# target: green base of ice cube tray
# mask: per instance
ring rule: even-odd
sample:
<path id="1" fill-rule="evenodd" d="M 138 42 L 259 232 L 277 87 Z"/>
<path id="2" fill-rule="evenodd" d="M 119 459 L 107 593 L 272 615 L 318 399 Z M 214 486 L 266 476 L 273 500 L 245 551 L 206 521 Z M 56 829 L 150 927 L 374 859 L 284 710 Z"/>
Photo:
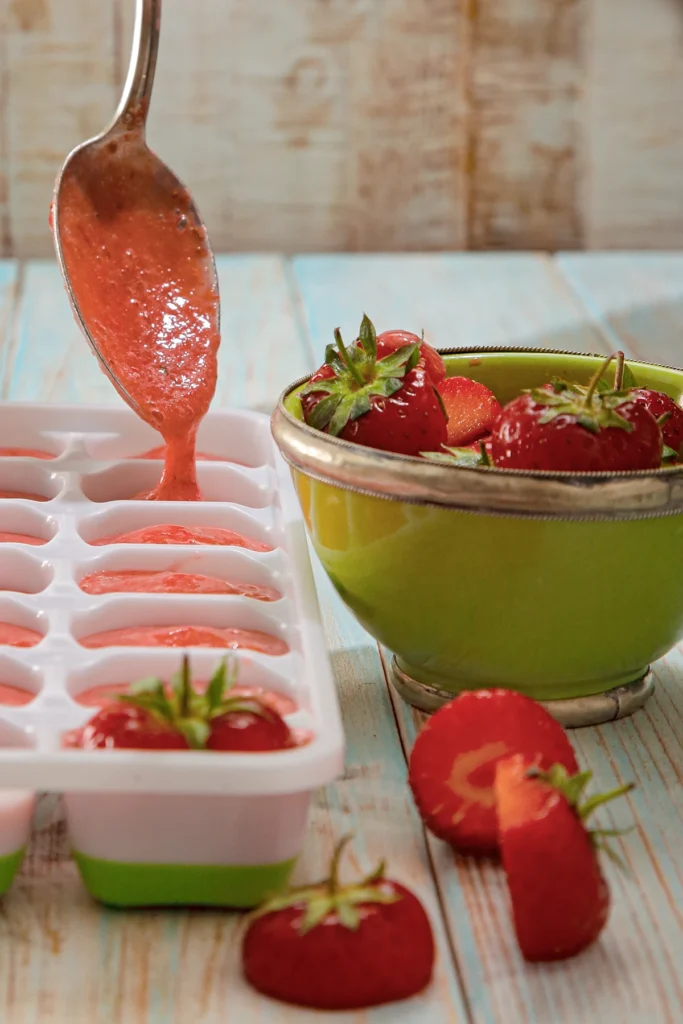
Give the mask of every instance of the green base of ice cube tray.
<path id="1" fill-rule="evenodd" d="M 171 906 L 215 906 L 245 909 L 254 907 L 286 886 L 295 862 L 293 859 L 274 864 L 254 866 L 230 866 L 128 863 L 91 858 L 75 850 L 73 855 L 81 873 L 84 884 L 94 898 L 107 905 L 118 907 Z"/>
<path id="2" fill-rule="evenodd" d="M 25 854 L 25 848 L 22 848 L 14 853 L 0 857 L 0 895 L 6 892 L 11 886 L 15 876 L 21 865 Z"/>

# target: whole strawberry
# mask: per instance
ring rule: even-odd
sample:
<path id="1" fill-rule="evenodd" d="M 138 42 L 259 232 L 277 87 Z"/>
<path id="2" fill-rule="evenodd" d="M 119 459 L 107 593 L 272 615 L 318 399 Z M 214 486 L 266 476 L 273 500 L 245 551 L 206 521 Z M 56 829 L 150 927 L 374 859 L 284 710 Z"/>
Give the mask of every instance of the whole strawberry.
<path id="1" fill-rule="evenodd" d="M 335 330 L 336 347 L 328 345 L 325 365 L 315 373 L 299 394 L 305 421 L 311 426 L 348 441 L 374 448 L 416 457 L 421 451 L 438 449 L 446 442 L 447 419 L 431 375 L 427 369 L 418 343 L 410 343 L 379 359 L 375 329 L 370 320 L 364 315 L 357 344 L 346 348 L 339 330 Z"/>
<path id="2" fill-rule="evenodd" d="M 407 345 L 416 344 L 420 347 L 420 357 L 424 359 L 425 367 L 436 385 L 446 377 L 446 366 L 439 352 L 414 333 L 398 330 L 384 331 L 377 338 L 377 354 L 381 358 Z"/>
<path id="3" fill-rule="evenodd" d="M 683 444 L 683 410 L 672 398 L 665 394 L 651 389 L 641 388 L 636 388 L 630 391 L 631 399 L 644 405 L 660 424 L 664 444 L 674 453 L 677 459 L 680 455 Z"/>
<path id="4" fill-rule="evenodd" d="M 547 961 L 575 956 L 596 940 L 607 922 L 610 900 L 608 888 L 599 866 L 597 854 L 603 832 L 587 830 L 585 821 L 596 807 L 630 790 L 632 786 L 623 786 L 610 793 L 593 796 L 582 803 L 585 788 L 591 777 L 590 771 L 571 776 L 559 764 L 544 773 L 522 755 L 499 762 L 496 773 L 495 792 L 501 850 L 512 906 L 516 935 L 522 953 L 528 961 Z"/>
<path id="5" fill-rule="evenodd" d="M 629 390 L 599 389 L 598 385 L 613 356 L 609 356 L 586 388 L 555 379 L 550 386 L 526 392 L 506 405 L 493 426 L 491 449 L 494 465 L 498 468 L 530 470 L 604 472 L 656 469 L 661 465 L 663 447 L 662 432 L 655 418 L 641 402 L 634 400 Z"/>
<path id="6" fill-rule="evenodd" d="M 315 885 L 294 889 L 265 904 L 252 919 L 245 934 L 242 949 L 243 972 L 248 982 L 262 994 L 281 1001 L 320 1010 L 345 1010 L 360 1009 L 407 998 L 423 990 L 430 981 L 434 963 L 434 942 L 429 919 L 418 898 L 402 885 L 385 877 L 383 863 L 370 875 L 353 885 L 341 885 L 338 875 L 339 859 L 349 837 L 340 842 L 333 857 L 330 878 Z"/>

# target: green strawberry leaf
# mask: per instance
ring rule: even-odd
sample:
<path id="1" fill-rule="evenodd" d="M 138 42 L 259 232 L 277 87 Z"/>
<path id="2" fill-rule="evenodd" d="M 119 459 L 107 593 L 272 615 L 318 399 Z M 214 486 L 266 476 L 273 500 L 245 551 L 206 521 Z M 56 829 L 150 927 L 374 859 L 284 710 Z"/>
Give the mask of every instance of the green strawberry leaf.
<path id="1" fill-rule="evenodd" d="M 373 324 L 364 312 L 359 333 L 359 340 L 362 347 L 367 356 L 374 362 L 376 358 L 377 351 L 376 332 Z"/>
<path id="2" fill-rule="evenodd" d="M 330 394 L 326 398 L 322 399 L 315 405 L 310 414 L 308 420 L 309 425 L 319 430 L 324 430 L 329 424 L 342 400 L 341 394 Z"/>
<path id="3" fill-rule="evenodd" d="M 679 457 L 679 453 L 674 449 L 667 445 L 663 445 L 662 462 L 676 462 Z"/>
<path id="4" fill-rule="evenodd" d="M 209 712 L 213 711 L 220 706 L 224 698 L 227 689 L 231 688 L 234 683 L 234 673 L 232 678 L 228 679 L 227 659 L 223 659 L 214 672 L 208 684 L 204 697 Z"/>
<path id="5" fill-rule="evenodd" d="M 635 377 L 628 364 L 624 363 L 622 380 L 621 385 L 621 390 L 628 391 L 638 387 Z"/>
<path id="6" fill-rule="evenodd" d="M 191 749 L 205 749 L 210 733 L 210 726 L 207 722 L 200 719 L 190 718 L 185 718 L 175 723 L 177 729 L 183 735 Z"/>

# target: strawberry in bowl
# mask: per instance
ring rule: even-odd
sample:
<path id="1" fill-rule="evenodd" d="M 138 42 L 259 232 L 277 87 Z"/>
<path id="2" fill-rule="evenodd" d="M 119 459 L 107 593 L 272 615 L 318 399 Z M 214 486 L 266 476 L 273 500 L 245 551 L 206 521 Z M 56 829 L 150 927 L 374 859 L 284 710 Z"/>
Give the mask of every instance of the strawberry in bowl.
<path id="1" fill-rule="evenodd" d="M 441 353 L 449 376 L 435 385 L 440 390 L 454 377 L 481 384 L 490 414 L 494 399 L 502 408 L 496 416 L 473 417 L 447 448 L 448 431 L 462 411 L 454 404 L 444 432 L 428 439 L 417 429 L 418 450 L 380 450 L 361 443 L 362 435 L 317 429 L 308 402 L 320 404 L 327 396 L 314 394 L 320 379 L 295 382 L 284 393 L 272 419 L 273 436 L 291 468 L 313 546 L 338 593 L 363 627 L 393 655 L 393 679 L 402 696 L 430 711 L 462 691 L 489 688 L 516 690 L 541 701 L 586 699 L 587 703 L 557 710 L 573 722 L 604 721 L 642 705 L 652 689 L 648 667 L 683 638 L 683 596 L 676 569 L 683 555 L 683 464 L 662 468 L 665 423 L 643 405 L 633 387 L 667 395 L 676 406 L 683 391 L 683 372 L 654 364 L 629 363 L 634 376 L 615 383 L 603 356 L 547 351 L 472 348 Z M 613 584 L 624 578 L 625 564 L 647 566 L 634 589 Z M 626 704 L 603 695 L 626 685 Z M 353 423 L 359 424 L 371 414 L 361 412 Z"/>
<path id="2" fill-rule="evenodd" d="M 284 719 L 269 702 L 259 697 L 231 693 L 237 674 L 234 662 L 221 661 L 205 689 L 193 686 L 190 672 L 189 657 L 185 656 L 180 670 L 168 688 L 161 679 L 143 679 L 105 705 L 79 730 L 67 738 L 67 745 L 85 749 L 190 750 L 262 752 L 288 749 L 296 745 L 292 732 Z"/>

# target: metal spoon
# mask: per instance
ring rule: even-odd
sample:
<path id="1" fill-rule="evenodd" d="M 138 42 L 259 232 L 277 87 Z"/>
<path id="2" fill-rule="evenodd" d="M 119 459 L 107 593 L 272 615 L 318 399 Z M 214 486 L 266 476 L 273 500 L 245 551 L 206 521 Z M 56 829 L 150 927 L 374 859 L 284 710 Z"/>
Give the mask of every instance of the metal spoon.
<path id="1" fill-rule="evenodd" d="M 60 199 L 64 205 L 64 193 L 75 179 L 95 202 L 98 192 L 102 195 L 102 182 L 106 181 L 107 171 L 115 161 L 120 170 L 122 161 L 134 168 L 144 166 L 152 194 L 145 196 L 160 208 L 168 210 L 176 207 L 179 193 L 185 196 L 184 213 L 191 225 L 201 229 L 206 278 L 215 292 L 217 305 L 216 316 L 220 315 L 216 267 L 208 236 L 197 209 L 185 186 L 174 174 L 147 146 L 145 132 L 155 72 L 159 40 L 162 0 L 136 0 L 136 13 L 131 57 L 126 81 L 118 108 L 111 124 L 105 131 L 75 148 L 68 156 L 56 181 L 52 210 L 53 234 L 57 257 L 67 293 L 76 319 L 103 369 L 125 401 L 140 415 L 139 407 L 113 371 L 99 347 L 94 325 L 87 323 L 83 315 L 69 273 L 60 224 Z"/>

